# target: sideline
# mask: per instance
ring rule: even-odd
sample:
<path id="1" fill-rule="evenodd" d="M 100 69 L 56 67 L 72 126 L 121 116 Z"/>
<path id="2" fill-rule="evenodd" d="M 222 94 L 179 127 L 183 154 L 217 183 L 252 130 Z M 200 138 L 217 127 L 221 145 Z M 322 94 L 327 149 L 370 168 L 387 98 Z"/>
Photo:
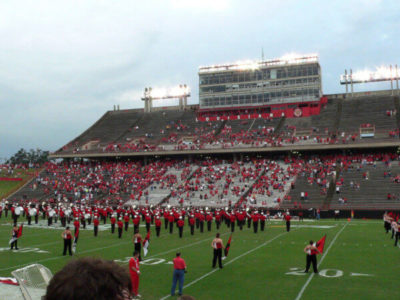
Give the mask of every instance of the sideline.
<path id="1" fill-rule="evenodd" d="M 287 234 L 287 232 L 285 232 L 278 235 L 271 239 L 266 241 L 262 244 L 240 255 L 225 263 L 225 266 L 230 264 L 234 262 L 242 257 L 247 255 L 267 245 L 278 238 L 282 236 Z M 183 289 L 187 288 L 205 278 L 218 271 L 219 271 L 219 269 L 215 269 L 211 271 L 194 280 L 183 287 Z M 160 300 L 164 300 L 170 297 L 171 297 L 171 295 L 167 295 L 161 298 L 160 299 Z"/>
<path id="2" fill-rule="evenodd" d="M 323 255 L 320 261 L 317 266 L 319 269 L 319 267 L 328 253 L 330 249 L 333 245 L 335 242 L 337 238 L 346 227 L 348 224 L 347 222 L 335 236 L 325 253 Z M 315 274 L 316 273 L 311 273 L 311 275 L 303 286 L 299 293 L 295 299 L 296 300 L 300 300 L 305 290 L 311 281 Z"/>

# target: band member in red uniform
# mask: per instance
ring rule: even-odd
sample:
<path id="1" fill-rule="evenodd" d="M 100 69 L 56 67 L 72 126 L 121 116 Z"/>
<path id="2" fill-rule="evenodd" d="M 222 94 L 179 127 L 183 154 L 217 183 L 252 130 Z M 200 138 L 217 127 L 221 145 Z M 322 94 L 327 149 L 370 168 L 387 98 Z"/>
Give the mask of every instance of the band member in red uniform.
<path id="1" fill-rule="evenodd" d="M 74 235 L 75 235 L 77 231 L 78 231 L 80 227 L 80 223 L 78 219 L 79 218 L 75 218 L 75 220 L 73 224 L 74 224 Z"/>
<path id="2" fill-rule="evenodd" d="M 204 224 L 205 218 L 203 213 L 200 213 L 199 216 L 199 220 L 200 232 L 203 233 L 204 231 Z"/>
<path id="3" fill-rule="evenodd" d="M 218 259 L 219 268 L 223 268 L 222 263 L 222 250 L 224 247 L 222 239 L 221 240 L 220 235 L 218 232 L 213 240 L 211 245 L 213 249 L 213 258 L 212 267 L 215 268 L 217 260 Z"/>
<path id="4" fill-rule="evenodd" d="M 264 213 L 261 213 L 260 217 L 259 215 L 260 223 L 260 230 L 263 231 L 264 231 L 265 227 L 266 219 L 266 217 Z"/>
<path id="5" fill-rule="evenodd" d="M 234 213 L 232 212 L 231 211 L 230 218 L 230 222 L 231 232 L 234 232 L 235 228 L 236 217 Z"/>
<path id="6" fill-rule="evenodd" d="M 156 234 L 158 238 L 160 236 L 160 232 L 161 226 L 162 224 L 159 216 L 156 216 L 155 221 Z"/>
<path id="7" fill-rule="evenodd" d="M 94 236 L 97 236 L 98 232 L 98 230 L 99 222 L 98 217 L 95 216 L 93 221 L 94 229 Z"/>
<path id="8" fill-rule="evenodd" d="M 195 223 L 196 222 L 194 217 L 192 214 L 189 218 L 189 223 L 191 234 L 192 235 L 194 235 L 194 231 Z"/>
<path id="9" fill-rule="evenodd" d="M 206 217 L 207 225 L 207 230 L 210 231 L 211 231 L 211 227 L 213 218 L 211 213 L 208 213 Z"/>
<path id="10" fill-rule="evenodd" d="M 136 214 L 133 219 L 134 228 L 134 232 L 136 232 L 138 229 L 139 231 L 140 217 L 138 214 Z"/>
<path id="11" fill-rule="evenodd" d="M 124 225 L 122 221 L 122 218 L 120 217 L 117 223 L 118 231 L 118 238 L 121 238 L 122 237 L 123 227 Z"/>
<path id="12" fill-rule="evenodd" d="M 124 216 L 125 231 L 128 231 L 128 229 L 130 218 L 128 214 L 126 213 Z"/>
<path id="13" fill-rule="evenodd" d="M 72 240 L 72 234 L 68 225 L 61 235 L 64 241 L 64 245 L 63 256 L 65 256 L 68 248 L 69 255 L 72 256 L 71 244 Z"/>
<path id="14" fill-rule="evenodd" d="M 150 215 L 148 214 L 147 213 L 145 217 L 146 227 L 146 231 L 148 232 L 150 231 L 151 219 Z"/>
<path id="15" fill-rule="evenodd" d="M 257 211 L 255 211 L 252 215 L 251 217 L 253 224 L 254 233 L 257 233 L 258 232 L 258 228 L 259 218 Z"/>
<path id="16" fill-rule="evenodd" d="M 240 212 L 239 214 L 238 212 L 237 219 L 238 225 L 241 231 L 243 228 L 243 227 L 245 220 L 245 216 L 244 214 Z"/>
<path id="17" fill-rule="evenodd" d="M 140 265 L 139 261 L 140 261 L 139 257 L 140 253 L 139 252 L 135 250 L 132 258 L 130 259 L 129 264 L 129 268 L 131 280 L 132 288 L 132 294 L 136 297 L 141 297 L 138 293 L 139 282 L 140 270 Z"/>
<path id="18" fill-rule="evenodd" d="M 290 230 L 291 217 L 288 211 L 284 216 L 284 218 L 286 222 L 286 227 L 288 233 Z"/>
<path id="19" fill-rule="evenodd" d="M 114 215 L 113 214 L 110 220 L 111 224 L 111 233 L 114 234 L 115 230 L 116 219 Z"/>
<path id="20" fill-rule="evenodd" d="M 178 222 L 177 220 L 177 224 L 179 231 L 179 237 L 182 238 L 183 232 L 184 221 L 183 221 L 182 217 L 179 217 Z"/>
<path id="21" fill-rule="evenodd" d="M 169 228 L 169 233 L 172 234 L 173 232 L 173 227 L 175 219 L 174 218 L 173 214 L 171 213 L 168 218 Z"/>
<path id="22" fill-rule="evenodd" d="M 139 258 L 140 262 L 142 260 L 141 255 L 141 247 L 142 237 L 139 232 L 139 230 L 136 230 L 134 236 L 133 235 L 134 250 L 139 252 Z"/>
<path id="23" fill-rule="evenodd" d="M 217 231 L 219 229 L 221 222 L 221 216 L 220 212 L 216 212 L 215 215 L 215 219 Z"/>
<path id="24" fill-rule="evenodd" d="M 168 227 L 169 219 L 169 214 L 167 210 L 165 210 L 163 215 L 164 219 L 165 231 Z"/>

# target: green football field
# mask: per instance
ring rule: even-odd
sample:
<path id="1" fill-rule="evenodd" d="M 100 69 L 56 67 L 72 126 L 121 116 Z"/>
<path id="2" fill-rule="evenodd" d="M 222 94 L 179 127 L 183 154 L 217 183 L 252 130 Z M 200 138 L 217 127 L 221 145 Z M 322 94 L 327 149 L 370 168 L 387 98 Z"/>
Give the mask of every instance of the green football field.
<path id="1" fill-rule="evenodd" d="M 394 241 L 384 233 L 382 221 L 376 220 L 360 220 L 346 221 L 323 220 L 319 221 L 307 220 L 303 222 L 292 221 L 292 230 L 287 234 L 283 221 L 270 221 L 265 231 L 254 234 L 252 228 L 245 227 L 242 232 L 236 227 L 232 239 L 231 247 L 228 257 L 223 261 L 224 269 L 211 269 L 212 253 L 211 242 L 216 232 L 214 223 L 212 231 L 201 233 L 197 231 L 191 236 L 186 225 L 183 239 L 179 239 L 176 227 L 172 236 L 162 227 L 161 236 L 157 238 L 152 230 L 149 253 L 142 263 L 139 291 L 143 299 L 167 299 L 170 292 L 172 276 L 172 268 L 171 261 L 179 249 L 189 268 L 185 278 L 184 294 L 192 295 L 197 299 L 367 299 L 400 299 L 399 279 L 400 269 L 399 259 L 400 249 L 394 246 Z M 4 215 L 0 222 L 0 276 L 10 276 L 11 271 L 29 264 L 36 263 L 42 264 L 55 273 L 73 258 L 61 256 L 62 248 L 61 229 L 49 229 L 43 224 L 42 228 L 25 227 L 19 242 L 20 251 L 10 252 L 8 244 L 11 228 L 10 219 L 5 220 Z M 117 233 L 111 234 L 107 225 L 96 239 L 91 230 L 81 230 L 75 257 L 92 256 L 115 260 L 125 267 L 133 251 L 132 237 L 133 227 L 123 234 L 123 239 L 118 239 Z M 318 240 L 327 233 L 324 254 L 318 255 L 319 275 L 304 274 L 305 256 L 303 249 L 310 239 Z M 225 245 L 231 231 L 223 224 L 220 230 Z M 141 233 L 145 237 L 145 227 L 140 227 Z"/>

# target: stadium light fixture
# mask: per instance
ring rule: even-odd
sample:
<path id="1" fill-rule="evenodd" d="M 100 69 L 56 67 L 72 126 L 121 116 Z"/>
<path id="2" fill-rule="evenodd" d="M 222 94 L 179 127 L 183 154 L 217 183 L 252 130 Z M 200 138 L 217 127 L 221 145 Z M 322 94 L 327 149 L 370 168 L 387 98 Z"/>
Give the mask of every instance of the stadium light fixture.
<path id="1" fill-rule="evenodd" d="M 156 88 L 148 87 L 150 88 L 145 88 L 144 97 L 142 100 L 149 99 L 147 98 L 156 99 L 160 99 L 179 98 L 186 97 L 190 96 L 190 89 L 186 84 L 180 85 L 167 88 Z"/>
<path id="2" fill-rule="evenodd" d="M 340 84 L 346 86 L 346 93 L 348 93 L 348 84 L 351 88 L 351 94 L 353 95 L 353 84 L 365 83 L 376 82 L 390 81 L 391 85 L 392 97 L 394 94 L 393 81 L 396 81 L 396 86 L 397 94 L 400 94 L 399 87 L 399 80 L 400 78 L 397 64 L 393 67 L 392 65 L 388 66 L 382 66 L 378 67 L 373 71 L 368 69 L 354 72 L 350 68 L 350 71 L 345 70 L 344 74 L 340 75 Z"/>
<path id="3" fill-rule="evenodd" d="M 319 59 L 317 54 L 308 54 L 304 55 L 295 53 L 286 54 L 279 58 L 263 60 L 262 61 L 252 60 L 236 61 L 238 62 L 224 64 L 205 66 L 199 66 L 199 73 L 207 73 L 221 71 L 244 70 L 254 70 L 266 67 L 284 65 L 292 64 L 317 63 Z"/>

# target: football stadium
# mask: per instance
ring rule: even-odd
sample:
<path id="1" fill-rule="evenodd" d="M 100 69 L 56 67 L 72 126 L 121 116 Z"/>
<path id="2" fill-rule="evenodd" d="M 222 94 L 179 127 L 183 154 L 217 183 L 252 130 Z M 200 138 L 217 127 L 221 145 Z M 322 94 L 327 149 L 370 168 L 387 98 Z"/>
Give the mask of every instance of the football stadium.
<path id="1" fill-rule="evenodd" d="M 231 63 L 211 64 L 212 58 L 191 71 L 199 85 L 195 86 L 179 81 L 166 87 L 143 85 L 138 107 L 122 109 L 117 105 L 101 114 L 94 122 L 69 141 L 66 137 L 42 164 L 6 163 L 0 165 L 0 299 L 280 299 L 400 299 L 398 265 L 400 226 L 400 100 L 398 56 L 390 64 L 358 70 L 357 66 L 345 67 L 335 83 L 343 93 L 324 93 L 323 63 L 318 53 L 282 54 L 276 57 L 237 61 Z M 80 123 L 81 115 L 73 121 Z M 377 83 L 385 88 L 375 88 Z"/>

